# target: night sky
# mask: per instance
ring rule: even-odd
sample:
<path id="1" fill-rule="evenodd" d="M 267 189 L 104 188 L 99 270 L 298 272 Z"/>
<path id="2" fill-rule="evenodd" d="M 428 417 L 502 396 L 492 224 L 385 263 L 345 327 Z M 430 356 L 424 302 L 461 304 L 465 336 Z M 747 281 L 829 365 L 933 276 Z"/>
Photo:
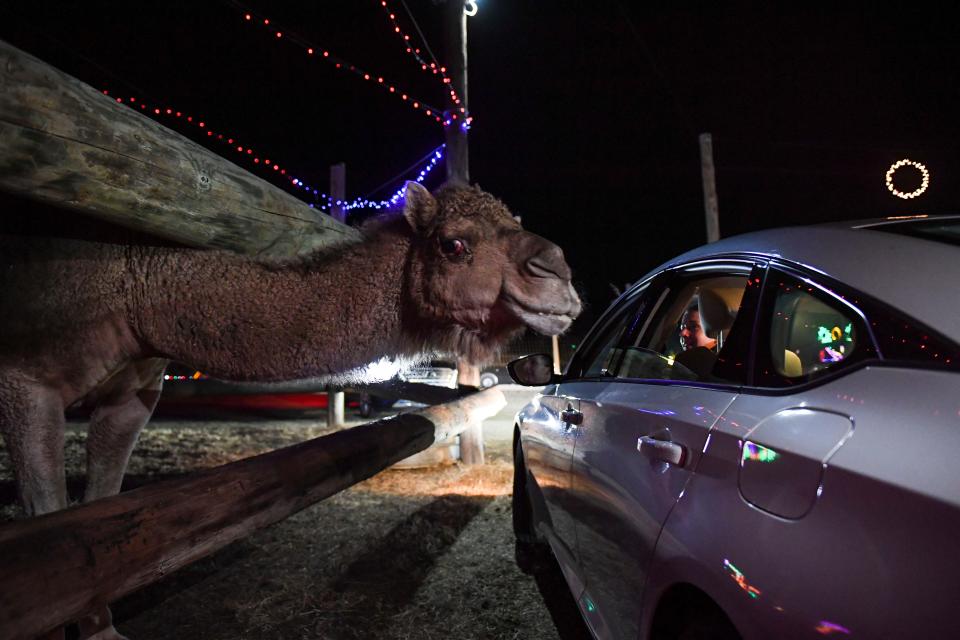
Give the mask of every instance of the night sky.
<path id="1" fill-rule="evenodd" d="M 912 3 L 893 12 L 868 4 L 826 9 L 795 5 L 780 11 L 767 2 L 750 9 L 653 8 L 630 1 L 479 0 L 479 14 L 469 20 L 469 105 L 475 120 L 470 136 L 471 180 L 503 199 L 528 227 L 563 246 L 589 308 L 570 336 L 574 340 L 613 298 L 609 283 L 632 282 L 663 260 L 705 242 L 698 133 L 713 133 L 722 236 L 777 226 L 915 213 L 957 212 L 959 149 L 960 47 L 954 14 Z M 327 191 L 328 166 L 346 162 L 348 197 L 368 194 L 444 141 L 442 127 L 374 83 L 337 69 L 290 41 L 297 38 L 365 70 L 430 105 L 445 107 L 443 86 L 406 54 L 379 0 L 298 2 L 226 1 L 57 2 L 37 0 L 0 7 L 0 37 L 102 90 L 200 116 L 212 127 L 274 157 L 308 183 Z M 904 156 L 924 163 L 932 173 L 928 192 L 911 202 L 894 198 L 884 186 L 884 172 Z M 436 57 L 443 63 L 442 10 L 431 0 L 406 0 Z M 416 29 L 398 0 L 390 2 L 401 26 L 416 39 Z M 914 189 L 919 177 L 907 171 L 897 175 L 903 190 Z M 199 142 L 198 128 L 160 119 Z M 240 165 L 274 181 L 269 172 L 238 159 Z M 244 7 L 272 25 L 243 20 Z M 231 157 L 225 144 L 209 146 Z"/>

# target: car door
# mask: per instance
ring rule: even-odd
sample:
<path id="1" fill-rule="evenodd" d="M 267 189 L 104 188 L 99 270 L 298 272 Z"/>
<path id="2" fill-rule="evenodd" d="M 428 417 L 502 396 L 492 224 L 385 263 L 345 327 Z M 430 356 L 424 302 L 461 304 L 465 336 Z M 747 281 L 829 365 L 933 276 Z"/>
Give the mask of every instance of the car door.
<path id="1" fill-rule="evenodd" d="M 581 416 L 571 470 L 573 502 L 577 505 L 576 533 L 585 586 L 579 603 L 598 638 L 637 638 L 640 609 L 648 562 L 663 524 L 697 464 L 714 424 L 738 394 L 747 366 L 750 333 L 760 287 L 762 266 L 749 261 L 728 260 L 701 263 L 664 274 L 656 283 L 657 301 L 636 318 L 633 331 L 622 341 L 620 358 L 606 378 L 577 380 L 564 384 L 565 395 L 578 401 Z M 678 323 L 699 316 L 705 345 L 681 350 Z M 701 356 L 694 365 L 690 355 L 696 348 Z"/>
<path id="2" fill-rule="evenodd" d="M 571 482 L 570 471 L 577 431 L 576 424 L 566 418 L 579 415 L 579 400 L 567 393 L 568 381 L 582 378 L 605 377 L 618 353 L 616 349 L 629 327 L 627 323 L 635 317 L 638 305 L 642 304 L 645 287 L 641 287 L 630 294 L 626 295 L 608 310 L 585 339 L 583 347 L 571 363 L 571 367 L 561 383 L 546 387 L 534 403 L 535 409 L 524 413 L 522 421 L 521 440 L 526 467 L 538 490 L 532 496 L 541 534 L 547 538 L 561 562 L 569 581 L 574 585 L 580 582 L 579 576 L 569 575 L 569 568 L 576 565 L 576 536 L 573 514 L 577 509 L 571 503 Z"/>
<path id="3" fill-rule="evenodd" d="M 956 483 L 947 493 L 951 498 L 939 504 L 915 494 L 908 478 L 923 477 L 922 464 L 946 470 L 952 468 L 936 459 L 944 451 L 925 436 L 936 432 L 949 457 L 956 434 L 957 395 L 943 397 L 948 382 L 942 371 L 895 369 L 894 350 L 926 352 L 932 361 L 944 353 L 933 336 L 904 318 L 886 318 L 856 293 L 830 282 L 826 276 L 772 261 L 765 281 L 754 333 L 752 376 L 710 433 L 710 443 L 682 500 L 672 512 L 659 542 L 648 592 L 655 596 L 678 581 L 694 580 L 749 637 L 814 638 L 832 634 L 874 638 L 937 637 L 927 625 L 956 600 L 956 590 L 946 592 L 936 578 L 956 566 Z M 893 476 L 899 479 L 884 485 L 875 479 Z M 931 526 L 923 527 L 922 517 L 930 518 Z M 953 424 L 942 421 L 949 411 Z"/>

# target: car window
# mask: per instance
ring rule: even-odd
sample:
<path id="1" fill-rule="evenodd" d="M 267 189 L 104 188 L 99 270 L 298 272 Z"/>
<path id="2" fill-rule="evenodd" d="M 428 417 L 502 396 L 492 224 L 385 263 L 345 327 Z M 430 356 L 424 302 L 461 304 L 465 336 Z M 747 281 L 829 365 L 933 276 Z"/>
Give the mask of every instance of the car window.
<path id="1" fill-rule="evenodd" d="M 593 328 L 584 341 L 584 347 L 572 361 L 567 373 L 568 377 L 581 377 L 585 378 L 608 377 L 613 375 L 613 368 L 618 364 L 622 352 L 619 347 L 623 338 L 634 330 L 638 315 L 650 304 L 651 288 L 649 281 L 617 302 Z"/>
<path id="2" fill-rule="evenodd" d="M 616 372 L 618 378 L 680 380 L 710 382 L 733 382 L 728 374 L 719 374 L 716 366 L 722 354 L 740 346 L 729 343 L 750 279 L 747 274 L 702 276 L 694 278 L 677 275 L 661 303 L 643 328 L 625 345 L 621 363 Z"/>
<path id="3" fill-rule="evenodd" d="M 619 362 L 620 351 L 618 347 L 622 339 L 633 324 L 638 308 L 642 302 L 646 289 L 622 301 L 618 308 L 612 310 L 608 318 L 595 328 L 592 337 L 588 337 L 586 354 L 581 362 L 579 375 L 586 378 L 605 377 L 611 376 L 613 367 Z"/>
<path id="4" fill-rule="evenodd" d="M 805 383 L 816 378 L 844 368 L 853 363 L 878 356 L 863 319 L 862 313 L 846 299 L 809 279 L 772 268 L 767 283 L 760 315 L 761 330 L 757 337 L 757 362 L 756 381 L 760 386 L 787 387 Z"/>
<path id="5" fill-rule="evenodd" d="M 583 374 L 583 377 L 606 377 L 613 374 L 610 372 L 616 363 L 619 352 L 616 348 L 627 326 L 622 323 L 618 323 L 605 337 L 603 344 L 599 346 L 593 359 Z"/>
<path id="6" fill-rule="evenodd" d="M 851 310 L 842 308 L 819 299 L 809 292 L 796 286 L 785 285 L 777 294 L 774 304 L 769 347 L 774 368 L 777 373 L 788 378 L 805 377 L 830 368 L 855 354 L 858 346 L 858 338 Z"/>

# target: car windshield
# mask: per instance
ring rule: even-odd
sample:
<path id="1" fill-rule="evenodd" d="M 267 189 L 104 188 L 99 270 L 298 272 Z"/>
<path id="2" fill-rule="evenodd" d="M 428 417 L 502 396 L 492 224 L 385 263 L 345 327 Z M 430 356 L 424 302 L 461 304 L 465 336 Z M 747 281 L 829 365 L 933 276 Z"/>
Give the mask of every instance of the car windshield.
<path id="1" fill-rule="evenodd" d="M 960 218 L 942 220 L 929 220 L 919 219 L 907 222 L 880 225 L 868 228 L 872 230 L 911 236 L 960 246 Z"/>

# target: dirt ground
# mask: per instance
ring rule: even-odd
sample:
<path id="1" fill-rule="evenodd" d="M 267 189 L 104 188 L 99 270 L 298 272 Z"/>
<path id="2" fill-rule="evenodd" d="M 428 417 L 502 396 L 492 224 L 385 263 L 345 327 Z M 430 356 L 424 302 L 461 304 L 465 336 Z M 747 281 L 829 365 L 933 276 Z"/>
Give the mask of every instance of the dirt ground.
<path id="1" fill-rule="evenodd" d="M 514 564 L 510 511 L 512 468 L 508 442 L 487 448 L 488 464 L 478 467 L 452 466 L 431 469 L 387 471 L 234 544 L 114 604 L 116 628 L 134 640 L 313 638 L 349 639 L 571 639 L 584 637 L 578 613 L 557 571 L 534 579 L 521 573 Z M 132 458 L 124 486 L 130 488 L 253 455 L 327 433 L 321 418 L 287 420 L 155 421 L 145 429 Z M 74 499 L 82 493 L 84 429 L 82 423 L 70 423 L 67 435 L 68 485 Z M 14 490 L 7 455 L 0 444 L 0 519 L 14 518 Z"/>

